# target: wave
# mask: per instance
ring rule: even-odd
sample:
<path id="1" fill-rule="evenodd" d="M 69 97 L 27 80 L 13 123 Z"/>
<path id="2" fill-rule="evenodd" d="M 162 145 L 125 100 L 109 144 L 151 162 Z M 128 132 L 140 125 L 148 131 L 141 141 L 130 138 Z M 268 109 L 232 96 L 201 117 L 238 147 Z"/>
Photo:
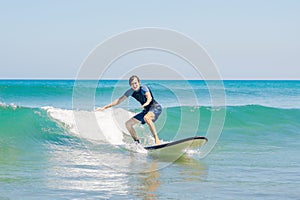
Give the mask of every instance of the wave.
<path id="1" fill-rule="evenodd" d="M 263 129 L 276 132 L 282 130 L 291 130 L 291 128 L 300 128 L 300 122 L 299 124 L 300 114 L 300 109 L 288 108 L 283 108 L 269 107 L 258 105 L 249 105 L 245 106 L 235 106 L 227 107 L 225 126 L 228 129 L 242 129 L 240 130 L 247 129 Z"/>
<path id="2" fill-rule="evenodd" d="M 0 151 L 5 151 L 10 148 L 14 148 L 21 149 L 25 151 L 29 151 L 33 148 L 39 146 L 41 147 L 46 144 L 66 145 L 70 145 L 77 139 L 69 135 L 67 131 L 61 127 L 47 116 L 47 113 L 43 110 L 39 108 L 35 108 L 21 107 L 14 105 L 8 105 L 2 104 L 0 107 Z"/>
<path id="3" fill-rule="evenodd" d="M 67 130 L 71 133 L 81 138 L 96 141 L 106 141 L 112 144 L 123 144 L 123 133 L 127 133 L 125 126 L 125 121 L 131 117 L 134 114 L 123 109 L 108 109 L 104 111 L 100 112 L 88 111 L 76 111 L 56 108 L 50 107 L 43 107 L 43 109 L 47 111 L 49 117 Z"/>
<path id="4" fill-rule="evenodd" d="M 0 107 L 0 143 L 4 144 L 13 141 L 19 143 L 51 143 L 67 145 L 78 139 L 83 139 L 95 142 L 102 142 L 114 144 L 123 144 L 126 139 L 126 135 L 129 135 L 125 127 L 125 121 L 134 115 L 138 110 L 127 111 L 121 108 L 108 109 L 102 112 L 84 111 L 76 111 L 65 109 L 51 107 L 33 108 L 23 107 L 12 105 L 1 104 Z M 185 106 L 181 107 L 169 107 L 164 109 L 163 113 L 156 123 L 160 137 L 165 141 L 171 140 L 180 129 L 182 138 L 190 135 L 191 128 L 199 119 L 199 124 L 197 134 L 205 136 L 212 112 L 217 112 L 221 109 L 226 109 L 226 117 L 223 132 L 239 134 L 250 133 L 257 131 L 265 133 L 299 133 L 300 127 L 300 109 L 285 109 L 261 106 L 259 105 L 248 105 L 246 106 L 231 106 L 224 108 L 198 107 Z M 137 132 L 148 139 L 152 138 L 147 126 L 137 126 Z"/>

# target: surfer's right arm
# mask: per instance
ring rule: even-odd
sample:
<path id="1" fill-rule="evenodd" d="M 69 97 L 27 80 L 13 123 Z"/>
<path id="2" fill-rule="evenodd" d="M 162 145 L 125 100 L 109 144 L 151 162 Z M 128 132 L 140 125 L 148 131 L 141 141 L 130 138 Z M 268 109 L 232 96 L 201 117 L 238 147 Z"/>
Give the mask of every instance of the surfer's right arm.
<path id="1" fill-rule="evenodd" d="M 112 107 L 121 103 L 128 97 L 124 95 L 119 98 L 115 100 L 109 104 L 106 105 L 95 110 L 96 111 L 102 111 L 108 108 Z"/>

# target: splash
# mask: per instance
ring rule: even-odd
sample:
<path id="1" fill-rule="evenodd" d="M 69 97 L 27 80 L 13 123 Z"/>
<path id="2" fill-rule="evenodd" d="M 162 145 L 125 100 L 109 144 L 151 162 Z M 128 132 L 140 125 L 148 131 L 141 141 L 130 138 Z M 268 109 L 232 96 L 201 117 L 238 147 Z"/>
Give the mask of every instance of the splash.
<path id="1" fill-rule="evenodd" d="M 125 127 L 125 121 L 129 119 L 134 114 L 132 113 L 120 108 L 114 109 L 108 109 L 100 112 L 88 111 L 77 111 L 57 108 L 51 107 L 43 107 L 43 109 L 47 111 L 49 117 L 55 121 L 70 132 L 78 137 L 92 141 L 96 141 L 107 142 L 115 145 L 119 145 L 124 144 L 124 138 L 123 134 L 128 134 Z M 96 119 L 96 124 L 91 123 Z M 80 127 L 79 129 L 78 123 L 80 123 Z"/>

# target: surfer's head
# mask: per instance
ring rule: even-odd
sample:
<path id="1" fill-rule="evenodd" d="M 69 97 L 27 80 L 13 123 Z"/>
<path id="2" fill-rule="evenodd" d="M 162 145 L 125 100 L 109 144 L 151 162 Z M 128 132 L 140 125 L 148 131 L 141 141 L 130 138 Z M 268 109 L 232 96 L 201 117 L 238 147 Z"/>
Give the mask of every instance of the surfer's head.
<path id="1" fill-rule="evenodd" d="M 134 91 L 135 91 L 139 90 L 140 86 L 140 80 L 138 76 L 134 75 L 130 77 L 129 80 L 129 84 Z"/>

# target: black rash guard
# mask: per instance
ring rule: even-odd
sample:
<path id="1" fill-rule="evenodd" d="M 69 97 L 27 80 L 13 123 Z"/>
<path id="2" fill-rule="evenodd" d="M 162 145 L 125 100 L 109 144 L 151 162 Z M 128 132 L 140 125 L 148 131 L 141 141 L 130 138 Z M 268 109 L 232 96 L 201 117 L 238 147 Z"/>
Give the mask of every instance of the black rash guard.
<path id="1" fill-rule="evenodd" d="M 150 107 L 154 104 L 158 104 L 154 98 L 150 89 L 150 88 L 145 85 L 141 85 L 139 90 L 137 91 L 135 91 L 131 88 L 124 93 L 125 96 L 127 97 L 131 96 L 137 100 L 142 106 L 145 102 L 146 104 L 147 99 L 145 95 L 146 92 L 150 92 L 150 93 L 152 97 L 152 101 L 145 107 L 143 108 L 147 111 L 149 111 Z"/>

